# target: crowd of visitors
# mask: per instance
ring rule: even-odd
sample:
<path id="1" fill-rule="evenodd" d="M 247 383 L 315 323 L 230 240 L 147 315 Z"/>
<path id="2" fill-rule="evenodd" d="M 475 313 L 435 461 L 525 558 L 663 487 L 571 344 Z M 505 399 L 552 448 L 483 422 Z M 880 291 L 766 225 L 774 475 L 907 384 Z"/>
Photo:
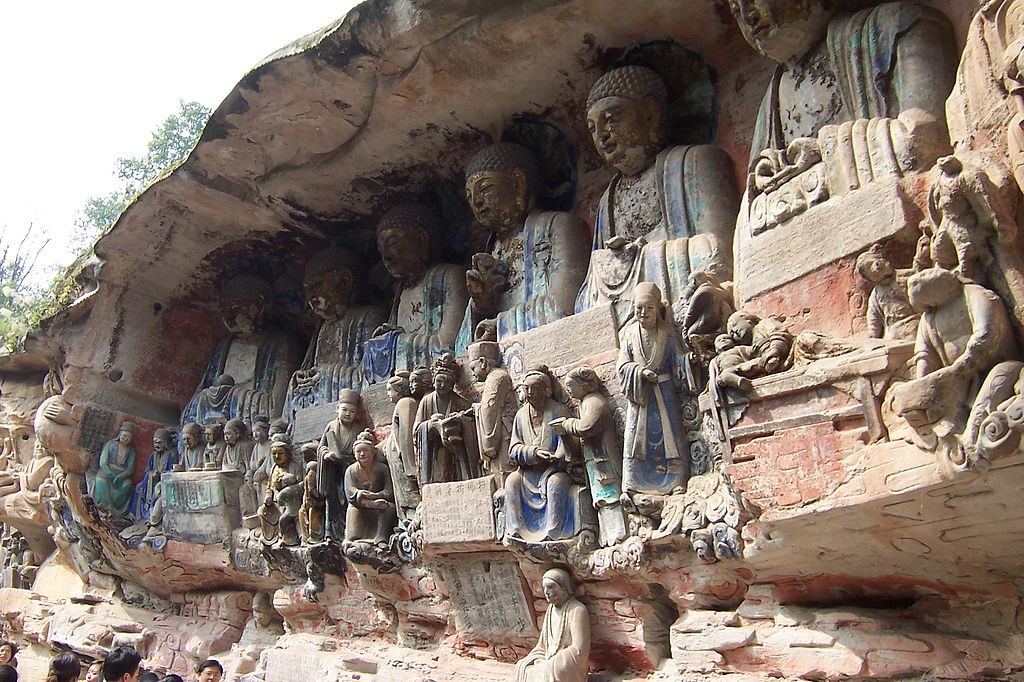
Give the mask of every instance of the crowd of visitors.
<path id="1" fill-rule="evenodd" d="M 85 672 L 84 682 L 186 682 L 181 676 L 172 673 L 162 675 L 153 671 L 144 671 L 141 665 L 141 656 L 131 647 L 121 646 L 113 649 L 104 660 L 91 662 Z M 82 676 L 82 663 L 73 652 L 63 652 L 51 659 L 45 682 L 77 682 Z M 16 656 L 18 648 L 13 642 L 0 640 L 0 682 L 19 682 Z M 221 682 L 224 674 L 223 666 L 216 659 L 209 659 L 200 664 L 196 671 L 195 682 Z"/>

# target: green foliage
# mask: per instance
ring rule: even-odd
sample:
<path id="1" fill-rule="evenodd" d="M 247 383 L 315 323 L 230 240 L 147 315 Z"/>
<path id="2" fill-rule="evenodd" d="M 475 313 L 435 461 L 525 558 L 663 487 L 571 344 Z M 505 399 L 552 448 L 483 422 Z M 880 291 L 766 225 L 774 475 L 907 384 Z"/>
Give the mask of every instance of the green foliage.
<path id="1" fill-rule="evenodd" d="M 180 101 L 178 111 L 167 117 L 153 133 L 144 154 L 136 157 L 119 158 L 116 162 L 116 175 L 120 186 L 109 194 L 90 197 L 81 211 L 81 216 L 76 222 L 77 231 L 75 240 L 80 248 L 86 248 L 111 227 L 130 202 L 152 182 L 184 160 L 196 144 L 212 112 L 206 107 L 195 101 Z"/>
<path id="2" fill-rule="evenodd" d="M 16 244 L 14 239 L 9 239 L 10 230 L 4 228 L 0 243 L 0 351 L 14 352 L 18 349 L 26 332 L 39 321 L 44 314 L 51 295 L 47 289 L 31 285 L 29 279 L 39 255 L 48 244 L 50 239 L 45 239 L 38 246 L 34 227 L 30 224 Z"/>

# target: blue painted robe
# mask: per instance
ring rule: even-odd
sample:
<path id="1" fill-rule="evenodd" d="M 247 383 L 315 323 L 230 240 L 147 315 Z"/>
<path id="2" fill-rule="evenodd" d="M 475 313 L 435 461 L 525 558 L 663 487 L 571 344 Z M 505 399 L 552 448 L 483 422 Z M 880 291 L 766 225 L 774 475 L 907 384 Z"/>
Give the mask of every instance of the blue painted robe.
<path id="1" fill-rule="evenodd" d="M 646 244 L 638 248 L 606 249 L 606 241 L 621 233 L 616 224 L 612 199 L 621 176 L 616 176 L 604 193 L 599 203 L 589 270 L 576 300 L 576 313 L 609 302 L 615 304 L 618 323 L 623 324 L 631 313 L 632 290 L 639 281 L 656 283 L 672 305 L 687 285 L 690 272 L 703 269 L 713 272 L 725 280 L 731 279 L 731 249 L 733 224 L 709 224 L 706 215 L 737 214 L 739 204 L 731 160 L 723 150 L 707 145 L 670 147 L 659 154 L 656 160 L 655 174 L 662 219 L 659 226 L 644 235 Z"/>
<path id="2" fill-rule="evenodd" d="M 96 505 L 117 514 L 124 514 L 128 509 L 133 490 L 131 479 L 134 470 L 136 455 L 134 448 L 128 447 L 123 461 L 118 461 L 118 447 L 119 443 L 116 439 L 107 442 L 102 450 L 99 461 L 98 473 L 94 483 L 92 495 Z"/>
<path id="3" fill-rule="evenodd" d="M 684 356 L 681 343 L 671 324 L 662 320 L 649 348 L 642 342 L 639 323 L 633 323 L 624 331 L 621 339 L 617 370 L 624 394 L 628 402 L 625 424 L 623 459 L 623 491 L 631 493 L 668 494 L 675 488 L 685 486 L 689 476 L 689 455 L 682 424 L 682 405 L 679 394 L 689 390 L 684 378 Z M 647 382 L 641 375 L 646 368 L 658 374 L 658 383 Z"/>
<path id="4" fill-rule="evenodd" d="M 513 424 L 509 455 L 510 464 L 519 468 L 507 476 L 504 489 L 506 534 L 528 542 L 569 539 L 577 535 L 592 517 L 591 500 L 585 489 L 574 483 L 566 471 L 567 461 L 577 455 L 572 441 L 559 436 L 549 425 L 553 419 L 570 417 L 567 407 L 549 399 L 544 407 L 541 426 L 534 429 L 530 415 L 532 408 L 528 403 L 519 409 Z M 549 462 L 539 460 L 536 454 L 539 449 L 557 454 L 559 458 Z"/>
<path id="5" fill-rule="evenodd" d="M 156 500 L 156 485 L 158 485 L 159 474 L 172 470 L 173 466 L 176 462 L 176 451 L 169 449 L 160 455 L 154 451 L 148 457 L 146 469 L 141 480 L 135 487 L 130 503 L 129 512 L 132 517 L 139 521 L 144 521 L 149 518 L 152 507 Z"/>

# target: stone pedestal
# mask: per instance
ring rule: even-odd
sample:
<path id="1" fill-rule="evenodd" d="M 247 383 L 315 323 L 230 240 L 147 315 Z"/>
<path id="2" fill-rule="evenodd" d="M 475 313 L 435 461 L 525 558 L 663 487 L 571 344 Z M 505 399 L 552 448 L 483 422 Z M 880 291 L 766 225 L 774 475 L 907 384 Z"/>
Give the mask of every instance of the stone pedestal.
<path id="1" fill-rule="evenodd" d="M 162 479 L 163 531 L 168 538 L 199 544 L 218 544 L 230 536 L 232 531 L 241 526 L 241 516 L 238 504 L 238 491 L 243 481 L 243 473 L 236 471 L 166 472 Z"/>

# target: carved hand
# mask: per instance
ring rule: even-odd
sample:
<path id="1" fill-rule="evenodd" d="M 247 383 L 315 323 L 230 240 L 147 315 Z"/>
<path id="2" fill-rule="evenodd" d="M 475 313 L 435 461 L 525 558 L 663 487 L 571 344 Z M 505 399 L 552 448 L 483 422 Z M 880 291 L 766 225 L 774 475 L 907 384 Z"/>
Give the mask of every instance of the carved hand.
<path id="1" fill-rule="evenodd" d="M 497 455 L 497 449 L 493 447 L 489 447 L 482 450 L 481 455 L 484 458 L 488 460 L 494 459 Z"/>
<path id="2" fill-rule="evenodd" d="M 605 243 L 605 247 L 612 250 L 618 250 L 626 246 L 629 242 L 628 240 L 621 236 L 616 235 L 608 239 Z"/>
<path id="3" fill-rule="evenodd" d="M 645 381 L 652 383 L 657 383 L 658 379 L 658 375 L 653 370 L 647 369 L 642 370 L 642 376 Z"/>
<path id="4" fill-rule="evenodd" d="M 388 324 L 390 323 L 384 323 L 376 328 L 373 333 L 372 337 L 377 337 L 383 335 L 392 331 L 405 332 L 404 328 L 398 325 Z"/>

